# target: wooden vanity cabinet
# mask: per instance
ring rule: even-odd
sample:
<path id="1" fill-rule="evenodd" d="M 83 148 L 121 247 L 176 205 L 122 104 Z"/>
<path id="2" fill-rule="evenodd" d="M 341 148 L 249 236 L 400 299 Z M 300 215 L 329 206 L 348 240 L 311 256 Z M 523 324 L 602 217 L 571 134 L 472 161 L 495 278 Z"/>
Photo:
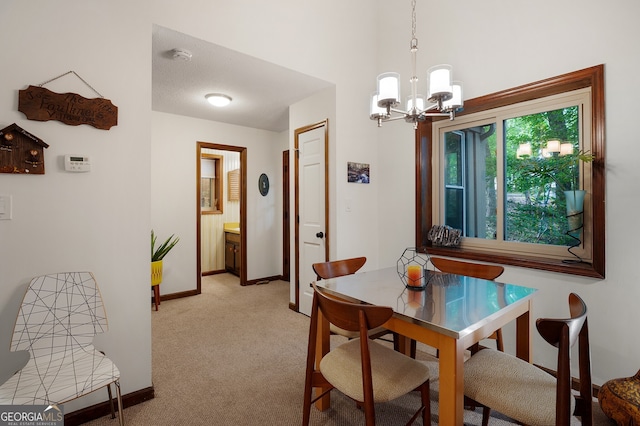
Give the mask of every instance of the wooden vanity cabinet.
<path id="1" fill-rule="evenodd" d="M 241 250 L 240 235 L 235 233 L 225 232 L 225 270 L 238 276 L 240 275 L 241 259 Z"/>

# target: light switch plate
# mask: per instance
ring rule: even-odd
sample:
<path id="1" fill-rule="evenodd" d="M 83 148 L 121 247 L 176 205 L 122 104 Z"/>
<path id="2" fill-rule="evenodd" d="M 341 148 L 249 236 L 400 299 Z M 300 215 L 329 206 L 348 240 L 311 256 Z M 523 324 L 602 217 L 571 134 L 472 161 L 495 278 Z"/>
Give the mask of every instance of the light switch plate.
<path id="1" fill-rule="evenodd" d="M 8 220 L 12 219 L 12 195 L 0 195 L 0 220 Z"/>

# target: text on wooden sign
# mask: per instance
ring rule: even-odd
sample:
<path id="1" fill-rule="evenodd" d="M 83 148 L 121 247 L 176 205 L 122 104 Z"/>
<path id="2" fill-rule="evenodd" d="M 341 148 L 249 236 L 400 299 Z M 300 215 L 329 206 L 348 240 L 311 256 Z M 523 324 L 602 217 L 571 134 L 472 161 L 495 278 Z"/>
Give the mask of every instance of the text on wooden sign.
<path id="1" fill-rule="evenodd" d="M 57 120 L 69 125 L 76 125 L 87 124 L 99 129 L 108 130 L 117 123 L 117 115 L 118 109 L 110 100 L 102 98 L 87 99 L 77 94 L 71 93 L 58 94 L 45 88 L 30 85 L 27 89 L 19 90 L 19 103 L 18 110 L 22 112 L 31 120 L 42 121 Z"/>

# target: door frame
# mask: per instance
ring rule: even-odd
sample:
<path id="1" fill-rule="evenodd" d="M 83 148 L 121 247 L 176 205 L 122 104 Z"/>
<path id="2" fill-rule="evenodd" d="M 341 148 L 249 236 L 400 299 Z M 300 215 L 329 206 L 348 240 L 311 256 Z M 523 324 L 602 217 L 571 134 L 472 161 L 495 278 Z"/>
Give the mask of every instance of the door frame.
<path id="1" fill-rule="evenodd" d="M 290 228 L 291 224 L 290 217 L 290 150 L 285 150 L 282 154 L 282 178 L 283 200 L 282 199 L 283 213 L 283 263 L 282 280 L 290 282 L 290 255 Z"/>
<path id="2" fill-rule="evenodd" d="M 196 273 L 197 281 L 196 294 L 201 294 L 202 271 L 201 258 L 201 217 L 200 194 L 200 161 L 202 148 L 224 151 L 238 152 L 240 155 L 240 230 L 241 252 L 240 285 L 246 285 L 247 281 L 247 245 L 246 226 L 247 218 L 246 214 L 247 194 L 246 184 L 247 178 L 247 147 L 232 146 L 198 141 L 196 145 L 196 246 Z"/>
<path id="3" fill-rule="evenodd" d="M 325 120 L 299 128 L 294 130 L 294 146 L 295 154 L 294 158 L 295 166 L 294 198 L 295 206 L 295 218 L 294 222 L 295 248 L 294 257 L 295 269 L 294 284 L 295 292 L 295 301 L 293 306 L 289 307 L 299 313 L 300 301 L 300 235 L 299 224 L 300 220 L 299 213 L 300 198 L 299 185 L 299 139 L 300 135 L 309 131 L 317 129 L 324 126 L 324 145 L 325 167 L 324 173 L 325 185 L 324 203 L 325 211 L 325 222 L 324 226 L 325 232 L 325 261 L 329 260 L 329 245 L 330 241 L 329 214 L 329 160 L 328 156 L 329 134 L 328 130 L 329 122 L 327 118 Z M 315 196 L 311 193 L 310 196 Z"/>

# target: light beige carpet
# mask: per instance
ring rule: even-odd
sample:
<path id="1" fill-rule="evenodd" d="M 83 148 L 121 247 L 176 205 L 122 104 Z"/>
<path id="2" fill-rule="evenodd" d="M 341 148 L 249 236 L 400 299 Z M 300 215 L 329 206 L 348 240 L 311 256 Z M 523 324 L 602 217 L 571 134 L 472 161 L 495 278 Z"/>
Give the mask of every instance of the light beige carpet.
<path id="1" fill-rule="evenodd" d="M 123 410 L 127 426 L 166 425 L 301 425 L 302 401 L 309 318 L 289 310 L 289 282 L 275 281 L 266 284 L 241 287 L 236 276 L 222 274 L 203 278 L 201 295 L 162 302 L 159 311 L 152 311 L 154 399 Z M 343 426 L 364 424 L 363 412 L 355 408 L 354 402 L 333 391 L 331 409 L 321 413 L 312 407 L 311 425 Z M 378 426 L 405 424 L 419 404 L 419 394 L 415 393 L 389 403 L 376 405 L 376 418 Z M 432 424 L 438 424 L 437 391 L 437 363 L 421 350 L 419 358 L 429 363 L 432 373 Z M 481 425 L 481 412 L 479 408 L 477 412 L 465 411 L 465 424 Z M 108 416 L 86 423 L 94 426 L 115 426 L 118 422 Z M 513 424 L 497 415 L 489 423 L 496 426 Z M 596 417 L 597 424 L 609 424 L 606 420 Z M 339 343 L 340 337 L 334 336 L 332 343 Z M 122 381 L 125 386 L 127 378 L 123 374 Z"/>

